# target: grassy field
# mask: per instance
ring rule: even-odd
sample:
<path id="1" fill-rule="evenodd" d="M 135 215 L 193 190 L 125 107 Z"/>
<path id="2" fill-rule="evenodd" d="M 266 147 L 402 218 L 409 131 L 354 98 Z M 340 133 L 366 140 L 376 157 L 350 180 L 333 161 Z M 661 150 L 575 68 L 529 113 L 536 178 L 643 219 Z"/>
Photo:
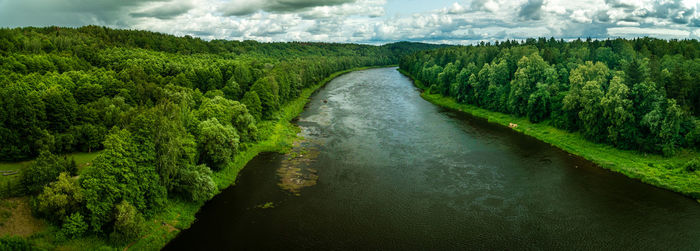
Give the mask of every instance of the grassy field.
<path id="1" fill-rule="evenodd" d="M 125 246 L 113 247 L 105 240 L 94 236 L 68 241 L 59 241 L 54 237 L 59 228 L 53 226 L 42 232 L 29 237 L 33 244 L 41 248 L 64 250 L 159 250 L 178 234 L 181 230 L 189 228 L 195 220 L 195 215 L 204 202 L 198 203 L 171 198 L 161 212 L 146 223 L 146 230 L 142 238 Z M 259 135 L 262 140 L 248 146 L 236 156 L 235 160 L 222 170 L 214 173 L 213 178 L 220 191 L 234 184 L 239 173 L 250 160 L 262 152 L 284 152 L 289 150 L 300 129 L 290 121 L 298 116 L 303 110 L 310 96 L 317 90 L 331 80 L 343 74 L 354 71 L 379 67 L 362 67 L 334 73 L 315 85 L 304 90 L 299 97 L 283 106 L 277 115 L 278 120 L 258 122 Z M 92 160 L 86 156 L 85 159 Z"/>
<path id="2" fill-rule="evenodd" d="M 80 169 L 93 161 L 99 153 L 99 150 L 91 153 L 73 153 L 65 155 L 68 159 L 73 158 Z M 33 160 L 26 160 L 28 161 L 14 162 L 0 162 L 0 170 L 20 170 L 30 165 Z"/>
<path id="3" fill-rule="evenodd" d="M 534 124 L 526 118 L 491 111 L 467 104 L 461 104 L 452 98 L 443 96 L 439 94 L 431 94 L 424 92 L 420 95 L 428 101 L 436 105 L 463 112 L 486 119 L 490 122 L 506 126 L 512 123 L 519 124 L 514 130 L 533 137 L 573 154 L 589 160 L 606 169 L 621 173 L 631 178 L 638 179 L 645 183 L 680 193 L 695 199 L 700 199 L 700 174 L 696 172 L 688 172 L 682 166 L 692 159 L 700 156 L 698 152 L 683 148 L 677 155 L 670 157 L 664 157 L 660 155 L 642 153 L 635 151 L 617 149 L 609 145 L 594 143 L 587 140 L 579 133 L 572 133 L 552 127 L 546 122 Z M 425 86 L 418 80 L 414 80 L 414 84 L 425 91 Z M 399 69 L 401 73 L 411 78 L 413 77 L 408 73 Z"/>
<path id="4" fill-rule="evenodd" d="M 0 171 L 9 172 L 3 174 L 15 173 L 12 175 L 0 175 L 0 195 L 4 198 L 14 193 L 8 191 L 10 187 L 14 187 L 19 181 L 20 183 L 21 171 L 29 166 L 34 160 L 26 160 L 28 161 L 14 162 L 0 162 Z M 95 159 L 99 152 L 93 152 L 91 153 L 75 153 L 64 155 L 69 159 L 73 158 L 76 162 L 79 172 L 86 166 L 91 164 L 94 159 Z M 2 224 L 2 220 L 0 220 L 0 224 Z"/>

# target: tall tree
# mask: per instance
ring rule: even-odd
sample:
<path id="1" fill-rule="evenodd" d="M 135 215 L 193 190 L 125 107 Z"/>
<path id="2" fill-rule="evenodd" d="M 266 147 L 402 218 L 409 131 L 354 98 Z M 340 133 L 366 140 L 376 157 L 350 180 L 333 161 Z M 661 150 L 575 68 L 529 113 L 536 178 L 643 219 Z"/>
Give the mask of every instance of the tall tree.
<path id="1" fill-rule="evenodd" d="M 157 209 L 161 208 L 167 196 L 165 187 L 160 184 L 160 180 L 154 166 L 140 166 L 136 163 L 142 158 L 132 138 L 132 134 L 126 130 L 113 129 L 106 138 L 104 144 L 105 148 L 79 178 L 81 185 L 84 189 L 86 205 L 89 215 L 90 224 L 93 230 L 101 232 L 104 225 L 114 220 L 113 214 L 116 204 L 124 200 L 129 202 L 136 207 L 139 211 L 151 214 Z"/>
<path id="2" fill-rule="evenodd" d="M 536 52 L 534 54 L 524 57 L 518 61 L 518 68 L 512 81 L 508 103 L 509 110 L 514 114 L 520 116 L 527 114 L 527 104 L 530 96 L 535 90 L 537 83 L 545 83 L 545 71 L 549 66 Z"/>
<path id="3" fill-rule="evenodd" d="M 624 79 L 619 76 L 614 76 L 611 81 L 607 93 L 601 100 L 601 105 L 603 108 L 603 119 L 610 122 L 607 130 L 608 134 L 608 141 L 618 147 L 625 149 L 631 148 L 634 144 L 634 140 L 637 134 L 637 130 L 634 115 L 632 111 L 633 107 L 633 102 L 629 99 L 630 91 L 628 87 L 624 83 Z"/>
<path id="4" fill-rule="evenodd" d="M 537 84 L 537 90 L 531 94 L 528 100 L 527 112 L 527 116 L 531 122 L 537 123 L 542 121 L 548 118 L 550 113 L 551 105 L 551 98 L 550 93 L 546 85 L 542 84 Z"/>
<path id="5" fill-rule="evenodd" d="M 215 117 L 200 123 L 198 141 L 198 145 L 200 160 L 201 163 L 205 163 L 209 166 L 213 167 L 215 170 L 219 170 L 229 163 L 234 160 L 234 157 L 238 150 L 239 138 L 238 134 L 232 126 L 228 125 L 222 125 Z"/>
<path id="6" fill-rule="evenodd" d="M 579 117 L 582 122 L 582 134 L 588 139 L 595 142 L 601 142 L 607 137 L 607 125 L 608 121 L 601 121 L 600 119 L 603 114 L 603 107 L 601 107 L 601 99 L 603 98 L 604 94 L 599 83 L 595 81 L 588 81 L 584 86 L 581 92 L 581 98 L 580 100 L 582 109 L 579 113 Z"/>

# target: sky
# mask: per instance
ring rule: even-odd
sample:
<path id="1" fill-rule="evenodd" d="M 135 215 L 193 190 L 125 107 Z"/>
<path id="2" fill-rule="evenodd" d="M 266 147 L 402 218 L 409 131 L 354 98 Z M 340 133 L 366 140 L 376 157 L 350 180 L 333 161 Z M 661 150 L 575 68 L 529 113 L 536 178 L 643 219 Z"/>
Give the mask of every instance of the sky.
<path id="1" fill-rule="evenodd" d="M 329 0 L 0 0 L 0 27 L 47 26 L 51 25 L 77 27 L 87 25 L 99 25 L 117 28 L 147 30 L 183 36 L 189 35 L 209 40 L 214 39 L 272 41 L 312 41 L 380 44 L 398 41 L 409 41 L 454 44 L 471 44 L 476 42 L 537 37 L 551 37 L 567 39 L 582 38 L 629 38 L 646 36 L 669 39 L 700 39 L 700 0 Z"/>

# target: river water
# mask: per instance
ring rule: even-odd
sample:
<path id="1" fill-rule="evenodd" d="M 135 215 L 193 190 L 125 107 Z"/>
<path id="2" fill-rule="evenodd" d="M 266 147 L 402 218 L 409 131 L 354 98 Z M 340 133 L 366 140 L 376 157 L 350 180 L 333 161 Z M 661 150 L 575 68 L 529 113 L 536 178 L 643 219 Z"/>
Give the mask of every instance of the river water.
<path id="1" fill-rule="evenodd" d="M 313 249 L 317 250 L 342 249 L 460 250 L 466 249 L 633 249 L 700 250 L 700 204 L 677 194 L 650 186 L 600 168 L 551 146 L 481 119 L 443 109 L 423 100 L 408 78 L 391 67 L 353 72 L 336 78 L 315 94 L 297 122 L 305 139 L 289 154 L 265 153 L 253 159 L 240 174 L 236 185 L 227 189 L 206 204 L 196 216 L 198 220 L 169 244 L 165 250 L 275 249 L 280 250 Z"/>

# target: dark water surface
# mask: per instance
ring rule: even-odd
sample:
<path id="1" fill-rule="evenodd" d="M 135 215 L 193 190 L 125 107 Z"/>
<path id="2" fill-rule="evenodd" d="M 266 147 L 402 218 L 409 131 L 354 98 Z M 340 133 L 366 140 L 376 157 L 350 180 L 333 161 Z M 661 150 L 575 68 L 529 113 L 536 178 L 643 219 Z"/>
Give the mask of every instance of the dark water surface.
<path id="1" fill-rule="evenodd" d="M 250 162 L 241 173 L 236 185 L 224 191 L 206 204 L 197 215 L 197 221 L 167 246 L 165 250 L 277 249 L 312 249 L 316 250 L 361 249 L 441 250 L 470 249 L 633 249 L 700 250 L 700 204 L 677 194 L 656 188 L 602 169 L 539 141 L 477 118 L 444 110 L 422 99 L 410 81 L 391 67 L 353 72 L 337 78 L 313 96 L 298 122 L 306 139 L 302 144 L 307 149 L 300 152 L 314 157 L 298 165 L 301 171 L 319 176 L 315 185 L 299 189 L 297 194 L 280 188 L 281 178 L 278 168 L 289 165 L 289 157 L 273 153 L 261 154 Z M 274 208 L 260 208 L 271 201 Z"/>

